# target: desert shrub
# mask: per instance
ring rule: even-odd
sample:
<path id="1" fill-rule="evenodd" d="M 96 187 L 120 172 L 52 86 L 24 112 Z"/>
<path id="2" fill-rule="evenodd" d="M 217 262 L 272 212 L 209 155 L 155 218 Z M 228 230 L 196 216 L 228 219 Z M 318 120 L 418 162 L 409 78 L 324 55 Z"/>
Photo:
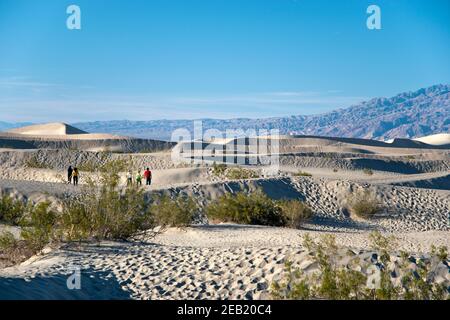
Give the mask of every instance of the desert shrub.
<path id="1" fill-rule="evenodd" d="M 224 175 L 227 168 L 227 165 L 222 163 L 220 164 L 216 164 L 218 163 L 214 162 L 212 167 L 213 171 L 213 175 L 220 177 Z"/>
<path id="2" fill-rule="evenodd" d="M 99 166 L 95 161 L 91 160 L 86 160 L 88 161 L 81 162 L 77 167 L 80 171 L 87 172 L 94 172 L 98 171 L 99 167 Z"/>
<path id="3" fill-rule="evenodd" d="M 433 245 L 431 247 L 431 251 L 432 255 L 436 256 L 440 261 L 447 261 L 448 259 L 448 248 L 445 246 L 435 247 L 437 246 Z"/>
<path id="4" fill-rule="evenodd" d="M 370 245 L 374 250 L 381 251 L 391 251 L 395 249 L 397 245 L 395 236 L 384 236 L 378 231 L 374 231 L 369 234 L 369 239 Z"/>
<path id="5" fill-rule="evenodd" d="M 333 170 L 334 173 L 337 173 L 338 171 L 337 167 L 336 169 L 335 167 Z"/>
<path id="6" fill-rule="evenodd" d="M 351 194 L 347 200 L 348 208 L 350 212 L 358 217 L 365 219 L 372 218 L 373 216 L 381 211 L 381 206 L 378 200 L 375 192 L 367 189 L 361 191 L 357 191 Z"/>
<path id="7" fill-rule="evenodd" d="M 54 235 L 53 231 L 57 220 L 57 213 L 50 208 L 50 202 L 42 202 L 30 208 L 26 216 L 22 219 L 21 224 L 22 229 L 21 234 L 22 237 L 30 247 L 36 250 L 40 250 L 47 244 L 48 244 Z"/>
<path id="8" fill-rule="evenodd" d="M 403 262 L 400 266 L 401 281 L 396 285 L 391 278 L 391 272 L 388 267 L 388 260 L 376 262 L 380 269 L 379 283 L 375 285 L 368 280 L 368 276 L 364 273 L 355 270 L 366 269 L 370 266 L 366 264 L 361 265 L 358 257 L 351 254 L 342 258 L 348 261 L 347 266 L 339 265 L 336 261 L 336 253 L 340 248 L 335 242 L 333 237 L 324 238 L 319 242 L 314 241 L 308 236 L 304 241 L 304 246 L 309 251 L 312 258 L 318 265 L 318 269 L 311 274 L 307 274 L 297 267 L 290 261 L 286 261 L 285 272 L 281 280 L 273 282 L 271 286 L 271 296 L 276 299 L 314 299 L 347 300 L 351 299 L 362 300 L 394 300 L 403 299 L 424 300 L 445 299 L 449 298 L 448 288 L 442 284 L 432 281 L 432 275 L 429 261 L 433 261 L 433 257 L 426 263 L 417 263 L 417 268 L 407 268 L 410 263 L 407 255 L 402 255 Z M 381 239 L 377 236 L 378 245 L 385 250 L 392 246 L 388 238 Z M 358 265 L 362 268 L 355 269 L 350 266 Z"/>
<path id="9" fill-rule="evenodd" d="M 225 173 L 226 177 L 227 178 L 231 180 L 236 180 L 251 179 L 258 178 L 259 175 L 253 170 L 242 168 L 234 167 L 236 168 L 231 168 L 227 169 Z"/>
<path id="10" fill-rule="evenodd" d="M 278 201 L 270 199 L 260 188 L 254 192 L 250 193 L 240 192 L 233 194 L 227 193 L 213 202 L 206 208 L 206 212 L 209 219 L 242 224 L 297 227 L 303 222 L 311 217 L 312 211 L 303 203 L 297 200 L 280 200 Z"/>
<path id="11" fill-rule="evenodd" d="M 189 226 L 193 221 L 195 214 L 199 209 L 197 204 L 191 197 L 185 196 L 178 196 L 172 200 L 168 195 L 163 195 L 156 198 L 149 209 L 155 225 L 165 228 L 168 227 L 177 227 L 181 228 Z"/>
<path id="12" fill-rule="evenodd" d="M 18 241 L 17 241 L 12 233 L 8 231 L 6 231 L 0 234 L 0 251 L 5 251 L 13 249 L 18 246 Z"/>
<path id="13" fill-rule="evenodd" d="M 256 190 L 258 191 L 248 194 L 244 192 L 239 192 L 235 195 L 228 193 L 219 198 L 208 206 L 206 210 L 208 218 L 228 222 L 233 222 L 241 224 L 263 225 L 280 226 L 285 225 L 285 220 L 282 213 L 281 207 L 277 205 L 277 203 L 271 199 L 260 190 Z"/>
<path id="14" fill-rule="evenodd" d="M 285 225 L 292 228 L 298 228 L 307 220 L 311 218 L 313 213 L 311 209 L 303 202 L 296 200 L 286 200 L 278 202 L 281 209 L 282 213 L 285 219 Z"/>
<path id="15" fill-rule="evenodd" d="M 310 177 L 313 175 L 311 174 L 303 171 L 299 171 L 295 173 L 294 172 L 293 176 L 297 176 Z"/>
<path id="16" fill-rule="evenodd" d="M 236 167 L 229 168 L 227 165 L 222 163 L 218 164 L 214 161 L 212 168 L 212 174 L 215 176 L 232 180 L 236 180 L 249 179 L 257 178 L 260 176 L 259 175 L 256 171 L 249 169 L 244 168 Z"/>
<path id="17" fill-rule="evenodd" d="M 0 198 L 0 220 L 8 224 L 18 225 L 20 221 L 24 215 L 27 208 L 25 204 L 22 201 L 13 199 L 9 196 L 5 195 Z"/>
<path id="18" fill-rule="evenodd" d="M 339 300 L 362 299 L 367 279 L 364 274 L 350 269 L 338 268 L 332 259 L 337 249 L 334 237 L 323 238 L 321 243 L 317 243 L 308 237 L 307 244 L 313 256 L 314 261 L 318 263 L 318 271 L 311 275 L 305 274 L 299 268 L 295 268 L 290 260 L 286 262 L 284 278 L 280 281 L 274 281 L 271 286 L 271 295 L 276 299 L 297 299 L 301 300 L 318 299 Z"/>
<path id="19" fill-rule="evenodd" d="M 374 174 L 372 170 L 370 169 L 364 168 L 366 169 L 363 169 L 364 174 L 369 175 L 373 175 Z"/>
<path id="20" fill-rule="evenodd" d="M 27 158 L 25 162 L 25 167 L 29 168 L 42 169 L 49 169 L 52 167 L 47 164 L 42 162 L 38 159 L 36 155 L 34 155 L 32 156 Z"/>

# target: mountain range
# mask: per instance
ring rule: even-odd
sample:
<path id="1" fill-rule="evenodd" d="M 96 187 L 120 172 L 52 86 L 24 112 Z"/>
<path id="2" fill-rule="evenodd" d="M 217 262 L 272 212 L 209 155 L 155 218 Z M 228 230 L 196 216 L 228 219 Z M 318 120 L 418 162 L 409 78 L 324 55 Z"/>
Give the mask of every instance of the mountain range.
<path id="1" fill-rule="evenodd" d="M 405 92 L 389 98 L 375 98 L 353 106 L 318 115 L 296 115 L 288 117 L 277 117 L 257 119 L 241 118 L 224 120 L 214 119 L 202 119 L 203 130 L 212 129 L 217 129 L 223 132 L 228 129 L 240 129 L 244 130 L 255 129 L 279 129 L 281 134 L 296 134 L 343 137 L 363 138 L 381 140 L 387 140 L 395 138 L 414 138 L 439 133 L 450 133 L 450 84 L 440 84 L 414 91 Z M 170 140 L 172 132 L 176 129 L 183 128 L 193 131 L 193 120 L 160 120 L 140 121 L 116 120 L 114 121 L 101 121 L 74 123 L 75 127 L 88 132 L 98 132 L 155 139 Z M 17 125 L 0 122 L 0 130 L 17 126 Z"/>

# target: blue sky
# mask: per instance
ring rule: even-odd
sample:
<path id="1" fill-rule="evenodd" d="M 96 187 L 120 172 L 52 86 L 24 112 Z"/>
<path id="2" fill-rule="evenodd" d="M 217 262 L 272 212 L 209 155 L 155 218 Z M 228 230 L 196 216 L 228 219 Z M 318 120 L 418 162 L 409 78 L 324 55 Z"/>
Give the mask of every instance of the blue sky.
<path id="1" fill-rule="evenodd" d="M 439 83 L 450 83 L 450 0 L 393 0 L 387 1 L 343 0 L 339 1 L 307 0 L 76 0 L 69 1 L 0 0 L 0 121 L 30 121 L 35 122 L 58 121 L 71 122 L 97 120 L 128 119 L 132 120 L 254 117 L 262 117 L 321 113 L 377 96 L 387 96 Z M 382 14 L 382 30 L 367 30 L 366 25 L 366 9 L 371 3 L 380 6 Z M 66 8 L 71 4 L 79 5 L 82 13 L 82 30 L 66 29 Z"/>

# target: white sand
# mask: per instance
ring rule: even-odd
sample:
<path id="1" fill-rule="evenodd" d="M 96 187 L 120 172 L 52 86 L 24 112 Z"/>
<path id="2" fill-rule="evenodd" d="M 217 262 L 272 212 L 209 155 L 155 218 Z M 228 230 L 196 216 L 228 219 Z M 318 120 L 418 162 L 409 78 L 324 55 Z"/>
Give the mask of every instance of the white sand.
<path id="1" fill-rule="evenodd" d="M 151 243 L 126 243 L 108 242 L 80 246 L 70 245 L 36 256 L 19 266 L 0 270 L 0 298 L 81 298 L 85 299 L 122 298 L 151 299 L 223 299 L 227 298 L 246 299 L 266 298 L 269 284 L 281 274 L 286 259 L 293 259 L 304 265 L 309 261 L 302 244 L 301 236 L 308 232 L 314 239 L 325 234 L 333 234 L 340 245 L 353 248 L 367 260 L 370 254 L 362 250 L 370 249 L 368 236 L 371 231 L 378 230 L 398 238 L 397 249 L 415 252 L 429 252 L 431 245 L 450 247 L 450 189 L 447 181 L 450 174 L 449 149 L 430 149 L 419 142 L 398 140 L 391 145 L 368 140 L 313 137 L 281 137 L 282 153 L 313 152 L 319 155 L 286 155 L 280 174 L 275 177 L 236 181 L 219 178 L 211 174 L 211 168 L 192 166 L 179 169 L 170 161 L 170 153 L 132 155 L 133 164 L 141 170 L 148 165 L 153 169 L 153 186 L 144 188 L 146 192 L 184 193 L 191 195 L 203 205 L 227 192 L 249 191 L 260 187 L 273 199 L 289 198 L 303 200 L 313 209 L 314 217 L 302 230 L 226 224 L 197 226 L 181 230 L 171 229 L 155 238 Z M 40 150 L 35 154 L 53 169 L 24 168 L 24 159 L 31 154 L 24 151 L 0 152 L 0 192 L 36 202 L 82 192 L 82 186 L 76 187 L 62 183 L 67 165 L 101 160 L 96 153 Z M 371 221 L 361 221 L 352 217 L 343 209 L 348 192 L 367 187 L 375 191 L 385 210 Z M 67 290 L 66 282 L 71 266 L 79 266 L 82 271 L 82 291 Z M 66 139 L 66 135 L 42 127 L 34 133 L 57 136 Z M 291 177 L 298 170 L 310 172 L 314 177 Z M 368 175 L 362 171 L 361 165 L 373 165 L 374 175 Z M 320 156 L 322 152 L 333 152 L 337 158 Z M 129 157 L 129 155 L 107 155 L 108 160 L 117 157 Z M 81 172 L 81 184 L 84 177 L 94 174 Z M 69 137 L 86 136 L 75 132 Z M 349 152 L 365 156 L 343 155 Z M 415 155 L 413 160 L 401 157 Z M 12 229 L 17 236 L 18 229 Z"/>
<path id="2" fill-rule="evenodd" d="M 152 244 L 103 242 L 99 245 L 88 245 L 77 248 L 75 245 L 53 251 L 16 267 L 0 270 L 0 288 L 9 288 L 9 297 L 46 298 L 52 297 L 67 298 L 90 298 L 103 299 L 108 298 L 163 299 L 255 299 L 268 297 L 268 289 L 273 280 L 279 279 L 283 271 L 286 260 L 308 263 L 308 258 L 302 245 L 302 236 L 307 231 L 265 227 L 249 227 L 226 224 L 214 226 L 189 228 L 183 231 L 172 229 L 154 239 Z M 450 232 L 435 232 L 396 234 L 399 239 L 397 248 L 410 251 L 429 250 L 430 244 L 450 246 Z M 355 248 L 369 248 L 367 236 L 368 232 L 335 233 L 337 243 Z M 81 291 L 71 291 L 64 286 L 72 266 L 80 266 L 82 278 Z M 323 232 L 309 232 L 313 238 L 321 236 Z"/>
<path id="3" fill-rule="evenodd" d="M 441 146 L 446 145 L 450 145 L 450 134 L 446 133 L 441 133 L 443 134 L 437 134 L 423 137 L 414 139 L 415 141 L 419 141 L 430 145 Z"/>

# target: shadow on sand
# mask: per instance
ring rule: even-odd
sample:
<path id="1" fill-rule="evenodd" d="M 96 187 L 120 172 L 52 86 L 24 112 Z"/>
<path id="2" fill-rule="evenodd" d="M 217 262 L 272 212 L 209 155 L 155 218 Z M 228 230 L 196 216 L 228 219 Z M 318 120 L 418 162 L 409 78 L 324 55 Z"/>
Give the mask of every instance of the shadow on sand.
<path id="1" fill-rule="evenodd" d="M 60 274 L 46 276 L 38 275 L 34 278 L 26 280 L 22 278 L 0 278 L 0 300 L 88 300 L 93 299 L 97 300 L 112 299 L 121 300 L 130 299 L 130 293 L 123 290 L 119 284 L 116 278 L 109 273 L 89 270 L 81 270 L 80 290 L 70 290 L 67 285 L 67 281 L 70 275 Z"/>

